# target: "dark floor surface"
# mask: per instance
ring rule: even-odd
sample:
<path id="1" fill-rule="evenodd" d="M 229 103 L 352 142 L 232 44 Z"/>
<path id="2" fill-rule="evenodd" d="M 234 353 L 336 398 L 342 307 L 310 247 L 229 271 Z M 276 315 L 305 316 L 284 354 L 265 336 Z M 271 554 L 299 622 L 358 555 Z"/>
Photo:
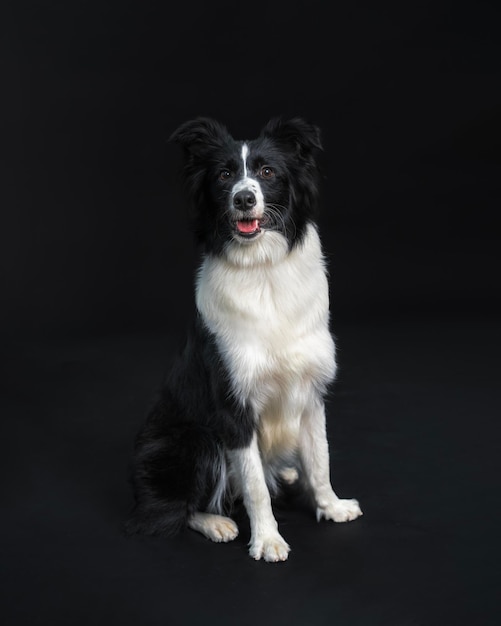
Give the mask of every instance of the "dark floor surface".
<path id="1" fill-rule="evenodd" d="M 126 477 L 133 437 L 163 376 L 167 358 L 179 341 L 165 332 L 47 341 L 11 341 L 6 351 L 1 410 L 3 468 L 1 586 L 3 624 L 152 626 L 212 624 L 382 626 L 501 624 L 498 613 L 499 503 L 500 450 L 499 351 L 501 324 L 491 320 L 452 320 L 444 316 L 439 319 L 336 326 L 340 371 L 328 408 L 333 485 L 341 497 L 358 497 L 365 515 L 351 524 L 317 523 L 312 512 L 292 503 L 275 508 L 281 531 L 293 548 L 288 561 L 277 565 L 254 561 L 247 555 L 248 525 L 243 518 L 240 535 L 233 543 L 219 546 L 188 530 L 176 539 L 124 538 L 120 528 L 132 501 Z"/>

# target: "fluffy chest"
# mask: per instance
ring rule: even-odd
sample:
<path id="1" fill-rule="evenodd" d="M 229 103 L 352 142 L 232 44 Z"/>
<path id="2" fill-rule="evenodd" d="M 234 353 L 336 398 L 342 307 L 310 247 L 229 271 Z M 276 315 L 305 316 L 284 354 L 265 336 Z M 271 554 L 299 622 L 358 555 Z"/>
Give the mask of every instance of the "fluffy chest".
<path id="1" fill-rule="evenodd" d="M 250 397 L 269 398 L 307 383 L 327 383 L 334 375 L 334 345 L 328 329 L 329 309 L 327 280 L 319 248 L 312 250 L 302 249 L 291 253 L 279 264 L 240 267 L 232 265 L 219 258 L 207 258 L 202 266 L 197 287 L 197 305 L 210 331 L 215 335 L 218 346 L 230 374 L 235 392 Z"/>

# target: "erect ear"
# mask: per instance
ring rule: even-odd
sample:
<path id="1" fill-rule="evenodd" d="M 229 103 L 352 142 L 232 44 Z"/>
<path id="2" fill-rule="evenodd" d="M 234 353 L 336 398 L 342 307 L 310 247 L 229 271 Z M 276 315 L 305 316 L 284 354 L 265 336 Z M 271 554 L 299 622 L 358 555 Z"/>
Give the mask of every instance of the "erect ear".
<path id="1" fill-rule="evenodd" d="M 184 147 L 186 151 L 194 156 L 202 157 L 208 154 L 215 149 L 219 148 L 225 144 L 231 137 L 226 127 L 211 118 L 203 117 L 198 118 L 185 122 L 171 135 L 170 140 L 175 142 Z"/>
<path id="2" fill-rule="evenodd" d="M 261 135 L 265 137 L 269 137 L 287 147 L 298 152 L 301 156 L 306 156 L 317 150 L 322 150 L 322 146 L 320 136 L 320 131 L 318 127 L 305 121 L 302 118 L 296 117 L 288 120 L 284 120 L 280 118 L 275 118 L 269 121 L 262 130 Z"/>

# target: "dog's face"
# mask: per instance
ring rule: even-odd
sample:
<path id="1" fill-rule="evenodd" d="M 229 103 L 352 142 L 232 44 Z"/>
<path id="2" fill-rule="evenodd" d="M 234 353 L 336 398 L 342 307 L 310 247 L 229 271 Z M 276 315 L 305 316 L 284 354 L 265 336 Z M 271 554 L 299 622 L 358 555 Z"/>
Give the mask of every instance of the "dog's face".
<path id="1" fill-rule="evenodd" d="M 198 118 L 184 124 L 173 134 L 172 139 L 184 146 L 186 157 L 185 178 L 195 206 L 194 225 L 196 234 L 208 253 L 216 254 L 235 253 L 255 256 L 257 250 L 271 249 L 275 245 L 289 250 L 300 241 L 307 223 L 314 218 L 317 202 L 317 181 L 316 152 L 321 149 L 318 129 L 299 118 L 286 121 L 272 120 L 263 129 L 258 138 L 250 141 L 238 141 L 233 139 L 225 127 L 212 119 Z"/>

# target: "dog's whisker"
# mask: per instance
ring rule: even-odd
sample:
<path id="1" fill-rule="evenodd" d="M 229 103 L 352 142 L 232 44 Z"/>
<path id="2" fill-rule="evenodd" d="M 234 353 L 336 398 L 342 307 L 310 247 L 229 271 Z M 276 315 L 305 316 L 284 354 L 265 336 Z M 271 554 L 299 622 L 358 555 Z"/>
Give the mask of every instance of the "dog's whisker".
<path id="1" fill-rule="evenodd" d="M 275 203 L 266 203 L 264 213 L 270 222 L 267 222 L 266 227 L 271 231 L 275 225 L 275 229 L 286 234 L 287 230 L 284 213 L 287 209 L 286 206 Z M 289 217 L 289 222 L 293 230 L 292 237 L 296 237 L 297 231 L 296 224 L 292 217 Z M 270 223 L 271 222 L 272 226 L 270 229 Z"/>

